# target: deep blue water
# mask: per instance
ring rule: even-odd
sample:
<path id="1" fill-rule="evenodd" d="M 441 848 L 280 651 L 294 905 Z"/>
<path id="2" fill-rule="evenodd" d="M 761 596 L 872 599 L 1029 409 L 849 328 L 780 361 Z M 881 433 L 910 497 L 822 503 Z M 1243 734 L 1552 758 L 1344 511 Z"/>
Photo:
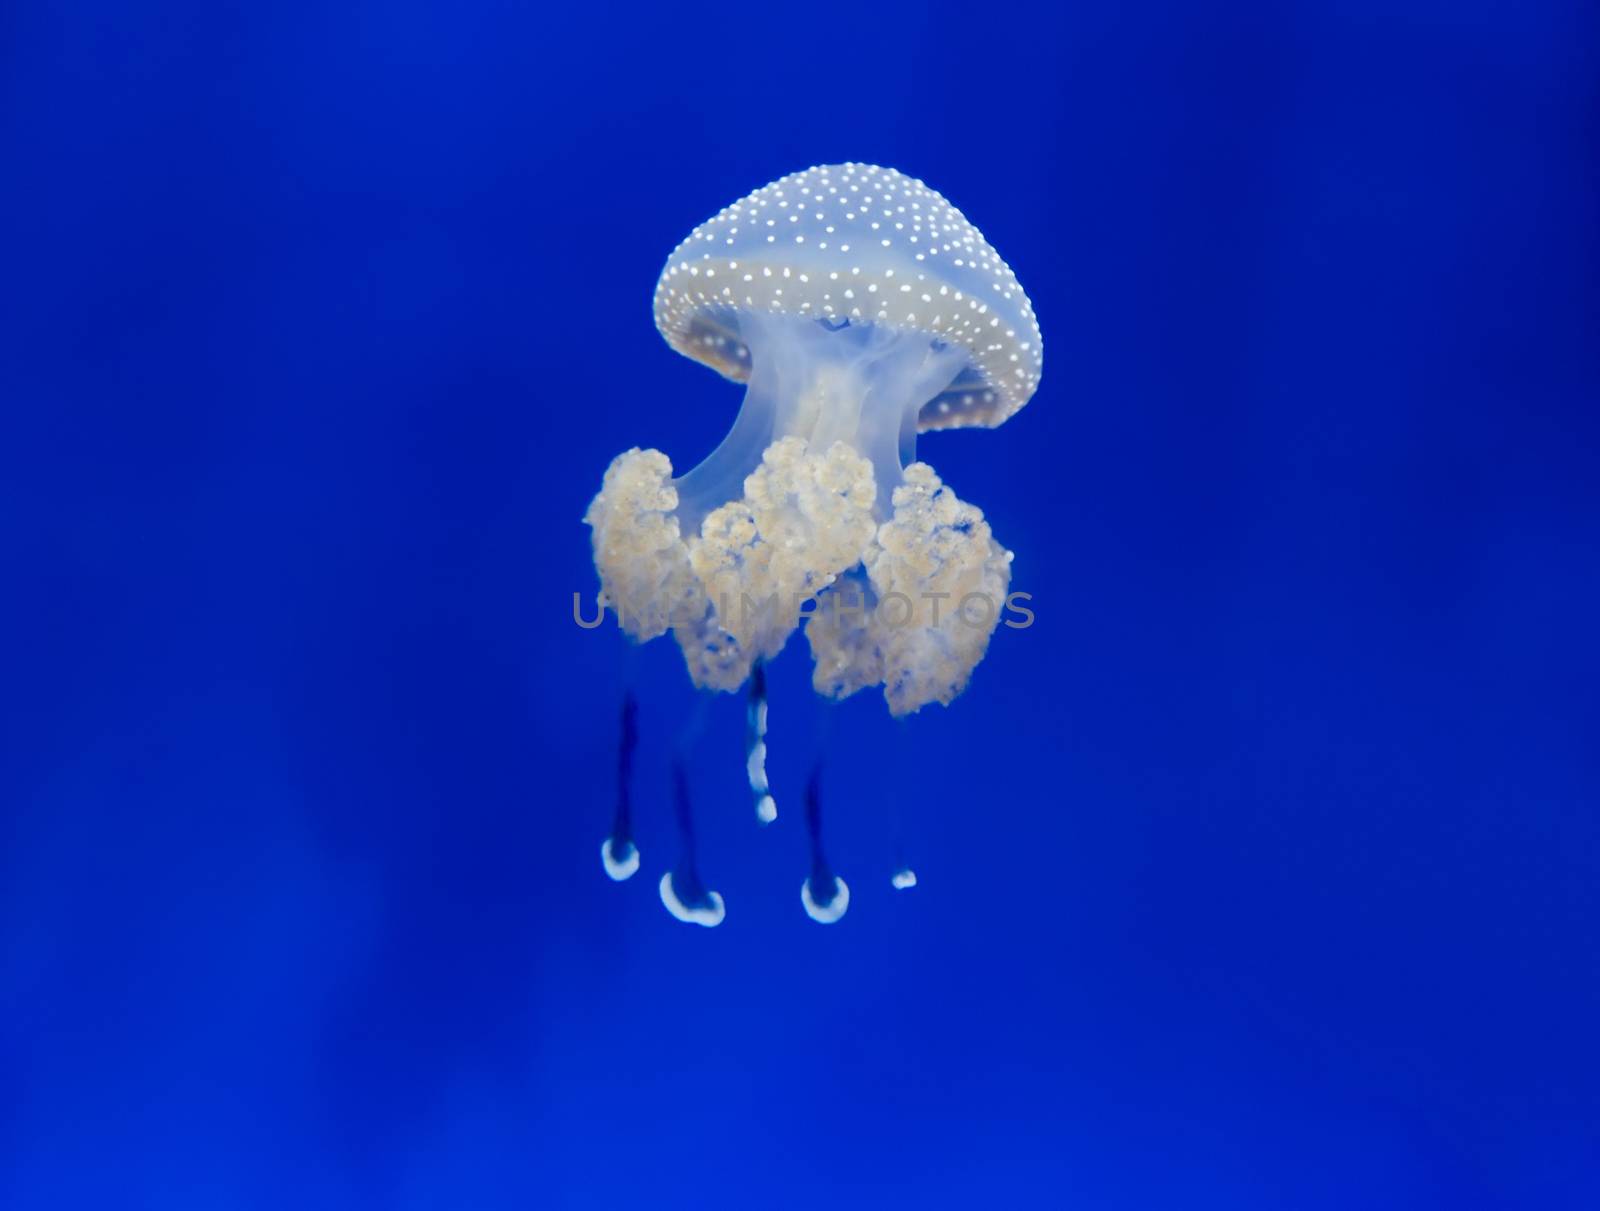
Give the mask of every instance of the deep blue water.
<path id="1" fill-rule="evenodd" d="M 11 1209 L 900 1207 L 1588 1209 L 1600 1204 L 1600 708 L 1600 355 L 1600 40 L 1585 3 L 817 6 L 9 5 L 0 19 L 0 688 L 0 1205 Z M 715 932 L 670 920 L 652 886 L 675 852 L 667 763 L 693 698 L 675 651 L 573 626 L 571 594 L 594 591 L 582 513 L 612 455 L 640 443 L 692 464 L 731 423 L 739 390 L 672 352 L 651 329 L 650 292 L 668 250 L 712 212 L 784 172 L 845 158 L 894 165 L 946 193 L 1012 263 L 1038 310 L 1048 352 L 1039 396 L 1003 429 L 929 436 L 920 450 L 1011 546 L 1037 625 L 999 634 L 967 695 L 896 730 L 872 695 L 824 713 L 799 644 L 773 667 L 771 776 L 790 805 L 820 754 L 829 853 L 855 893 L 844 922 L 820 929 L 799 908 L 807 850 L 797 810 L 759 832 L 742 781 L 742 704 L 713 701 L 691 760 L 704 870 L 729 903 Z M 641 700 L 636 802 L 644 876 L 615 886 L 600 874 L 625 682 Z M 887 885 L 898 845 L 923 880 L 906 894 Z"/>

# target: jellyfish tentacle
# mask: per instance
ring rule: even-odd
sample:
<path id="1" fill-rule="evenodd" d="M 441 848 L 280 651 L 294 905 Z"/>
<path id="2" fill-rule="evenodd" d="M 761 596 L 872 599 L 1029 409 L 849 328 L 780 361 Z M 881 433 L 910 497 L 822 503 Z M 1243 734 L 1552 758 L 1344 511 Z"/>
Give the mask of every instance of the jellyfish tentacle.
<path id="1" fill-rule="evenodd" d="M 602 843 L 601 852 L 603 867 L 608 876 L 618 882 L 628 879 L 638 870 L 640 863 L 639 851 L 633 839 L 631 812 L 631 786 L 633 757 L 638 737 L 636 700 L 629 690 L 624 695 L 621 716 L 621 731 L 618 754 L 618 783 L 616 807 L 610 833 Z"/>
<path id="2" fill-rule="evenodd" d="M 704 886 L 696 866 L 693 819 L 686 771 L 681 758 L 673 761 L 672 769 L 675 809 L 682 845 L 682 855 L 677 866 L 663 875 L 659 885 L 659 893 L 665 907 L 678 920 L 707 927 L 719 925 L 725 917 L 725 905 L 721 894 Z"/>
<path id="3" fill-rule="evenodd" d="M 811 872 L 801 885 L 801 900 L 806 912 L 815 922 L 826 924 L 836 923 L 844 916 L 849 904 L 850 894 L 848 886 L 831 868 L 824 854 L 821 842 L 821 810 L 820 799 L 821 761 L 814 765 L 807 784 L 805 799 L 805 817 L 811 852 Z"/>
<path id="4" fill-rule="evenodd" d="M 766 741 L 768 706 L 764 663 L 759 660 L 753 665 L 747 709 L 746 752 L 746 768 L 757 819 L 763 826 L 772 823 L 777 817 L 777 805 L 771 792 L 766 771 L 767 746 Z"/>
<path id="5" fill-rule="evenodd" d="M 894 864 L 890 879 L 891 886 L 897 890 L 907 890 L 917 885 L 917 875 L 907 859 L 902 792 L 898 785 L 892 785 L 888 797 L 888 808 L 892 853 Z M 908 737 L 909 723 L 905 716 L 893 720 L 895 765 L 903 765 L 910 761 Z"/>

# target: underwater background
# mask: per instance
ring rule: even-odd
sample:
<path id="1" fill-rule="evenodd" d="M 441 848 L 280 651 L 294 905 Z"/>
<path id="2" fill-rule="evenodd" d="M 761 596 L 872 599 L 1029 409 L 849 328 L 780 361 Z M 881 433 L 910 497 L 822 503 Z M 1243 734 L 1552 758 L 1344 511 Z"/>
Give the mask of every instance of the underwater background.
<path id="1" fill-rule="evenodd" d="M 1588 3 L 696 5 L 23 4 L 0 17 L 0 617 L 0 1205 L 9 1209 L 901 1207 L 1586 1209 L 1600 1205 L 1599 475 L 1600 144 L 1596 12 Z M 769 769 L 783 816 L 758 830 L 743 777 L 743 702 L 722 695 L 698 717 L 677 650 L 574 625 L 572 595 L 596 589 L 582 514 L 613 454 L 643 444 L 692 466 L 732 423 L 740 389 L 672 352 L 652 329 L 650 295 L 667 252 L 713 212 L 785 172 L 846 159 L 894 165 L 946 194 L 1012 264 L 1038 312 L 1047 352 L 1039 395 L 1002 429 L 927 435 L 918 449 L 1010 548 L 1036 623 L 998 634 L 964 697 L 892 727 L 876 693 L 824 709 L 799 641 L 773 666 Z M 653 886 L 676 855 L 668 767 L 686 751 L 704 873 L 729 905 L 716 931 L 671 920 Z M 602 875 L 624 687 L 640 701 L 634 795 L 643 874 L 619 886 Z M 822 929 L 802 913 L 801 787 L 818 761 L 829 856 L 854 893 L 844 921 Z M 921 884 L 889 887 L 903 857 Z"/>

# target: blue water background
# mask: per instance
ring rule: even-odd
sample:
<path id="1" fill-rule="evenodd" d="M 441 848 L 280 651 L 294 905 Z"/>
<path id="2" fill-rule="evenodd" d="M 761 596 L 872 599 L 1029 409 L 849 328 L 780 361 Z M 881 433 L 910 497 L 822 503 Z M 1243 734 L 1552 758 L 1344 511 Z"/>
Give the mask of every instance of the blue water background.
<path id="1" fill-rule="evenodd" d="M 0 17 L 0 661 L 0 1204 L 8 1208 L 802 1208 L 903 1207 L 1587 1209 L 1600 1205 L 1599 473 L 1600 68 L 1594 8 L 1578 3 L 710 5 L 20 4 Z M 690 760 L 706 873 L 730 907 L 716 932 L 671 921 L 652 885 L 676 851 L 666 769 L 692 700 L 675 651 L 573 626 L 571 594 L 594 590 L 582 512 L 611 456 L 637 443 L 692 464 L 732 421 L 739 391 L 671 351 L 652 330 L 649 297 L 666 252 L 710 213 L 785 171 L 846 158 L 891 164 L 946 192 L 1014 266 L 1041 316 L 1047 364 L 1036 401 L 998 432 L 933 435 L 921 451 L 1011 548 L 1037 624 L 998 635 L 967 696 L 897 732 L 865 695 L 822 724 L 798 646 L 773 668 L 771 773 L 786 815 L 759 832 L 742 785 L 741 704 L 712 702 Z M 642 704 L 636 807 L 645 874 L 621 887 L 602 878 L 596 850 L 612 809 L 619 695 L 630 677 Z M 856 893 L 845 921 L 823 930 L 801 914 L 800 786 L 820 754 L 830 855 Z M 923 879 L 909 894 L 887 885 L 897 845 Z"/>

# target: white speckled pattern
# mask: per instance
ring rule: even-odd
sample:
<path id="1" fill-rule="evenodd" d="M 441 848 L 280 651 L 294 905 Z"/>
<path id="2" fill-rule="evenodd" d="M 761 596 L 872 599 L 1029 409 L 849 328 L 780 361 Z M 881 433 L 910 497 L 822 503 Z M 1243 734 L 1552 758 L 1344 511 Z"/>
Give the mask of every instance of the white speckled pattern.
<path id="1" fill-rule="evenodd" d="M 892 169 L 853 163 L 813 168 L 785 176 L 738 201 L 695 229 L 673 252 L 657 284 L 654 303 L 656 325 L 673 348 L 740 382 L 749 379 L 750 355 L 740 335 L 740 313 L 755 311 L 814 318 L 830 324 L 881 324 L 928 333 L 931 338 L 968 351 L 970 365 L 949 388 L 921 409 L 918 429 L 998 425 L 1021 408 L 1035 392 L 1042 372 L 1042 344 L 1034 311 L 1013 272 L 972 224 L 935 190 Z"/>

